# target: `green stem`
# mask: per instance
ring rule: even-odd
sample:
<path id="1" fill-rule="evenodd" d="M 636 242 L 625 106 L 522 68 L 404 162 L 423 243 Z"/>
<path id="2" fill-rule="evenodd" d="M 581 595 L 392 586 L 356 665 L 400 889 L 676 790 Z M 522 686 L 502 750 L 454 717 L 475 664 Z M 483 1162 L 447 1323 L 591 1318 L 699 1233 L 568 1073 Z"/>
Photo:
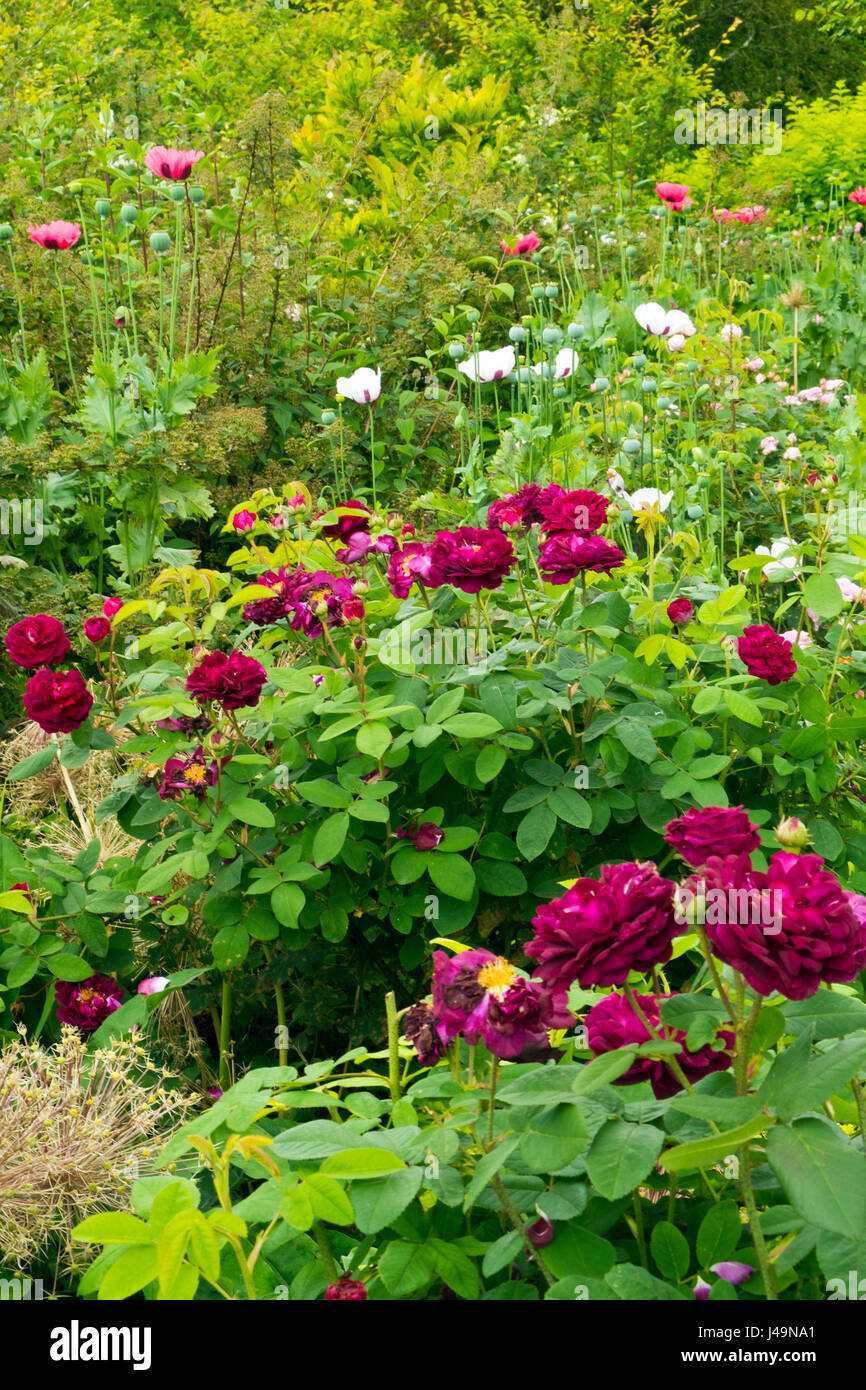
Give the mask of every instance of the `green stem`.
<path id="1" fill-rule="evenodd" d="M 227 974 L 223 976 L 219 1042 L 219 1078 L 222 1089 L 229 1089 L 231 1085 L 231 1077 L 229 1065 L 229 1053 L 231 1045 L 231 985 Z"/>
<path id="2" fill-rule="evenodd" d="M 389 1086 L 392 1103 L 396 1103 L 400 1098 L 402 1093 L 401 1089 L 400 1066 L 398 1042 L 399 1034 L 395 996 L 392 990 L 385 995 L 388 1042 L 388 1056 Z"/>
<path id="3" fill-rule="evenodd" d="M 56 257 L 54 263 L 54 269 L 60 296 L 61 313 L 64 342 L 73 395 L 77 405 L 79 399 L 78 388 L 73 365 L 68 330 L 64 288 L 57 267 Z"/>
<path id="4" fill-rule="evenodd" d="M 337 1282 L 339 1278 L 339 1272 L 330 1244 L 326 1230 L 321 1221 L 315 1221 L 313 1227 L 313 1233 L 316 1240 L 325 1275 L 329 1283 Z"/>

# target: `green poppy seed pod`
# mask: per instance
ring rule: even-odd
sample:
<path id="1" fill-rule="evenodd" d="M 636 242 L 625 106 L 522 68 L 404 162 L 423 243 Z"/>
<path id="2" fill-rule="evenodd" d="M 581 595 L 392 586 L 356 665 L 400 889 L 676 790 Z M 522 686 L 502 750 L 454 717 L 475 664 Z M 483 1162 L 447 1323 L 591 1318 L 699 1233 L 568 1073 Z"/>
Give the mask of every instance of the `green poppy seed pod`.
<path id="1" fill-rule="evenodd" d="M 514 325 L 509 329 L 508 334 L 510 341 L 514 343 L 520 343 L 524 342 L 527 336 L 526 330 L 520 325 Z"/>
<path id="2" fill-rule="evenodd" d="M 188 191 L 189 197 L 191 202 L 197 205 L 202 203 L 205 199 L 205 190 L 199 186 L 191 186 Z"/>
<path id="3" fill-rule="evenodd" d="M 83 264 L 87 266 L 92 266 L 96 264 L 95 258 L 91 252 L 85 250 L 80 253 L 80 259 Z"/>
<path id="4" fill-rule="evenodd" d="M 596 392 L 606 392 L 610 387 L 610 383 L 608 378 L 604 376 L 598 376 L 593 383 L 593 387 Z"/>
<path id="5" fill-rule="evenodd" d="M 150 235 L 149 242 L 151 247 L 158 256 L 163 256 L 169 251 L 171 244 L 171 239 L 168 233 L 164 231 L 156 231 Z"/>
<path id="6" fill-rule="evenodd" d="M 624 215 L 618 214 L 614 220 L 616 226 L 622 226 L 626 224 L 626 219 Z"/>
<path id="7" fill-rule="evenodd" d="M 560 384 L 553 389 L 553 394 L 556 399 L 564 399 L 568 394 L 568 389 Z"/>
<path id="8" fill-rule="evenodd" d="M 673 404 L 671 398 L 666 395 L 662 395 L 658 397 L 658 407 L 662 410 L 668 410 Z"/>
<path id="9" fill-rule="evenodd" d="M 828 203 L 829 210 L 833 211 L 837 210 L 839 205 L 837 200 L 833 199 Z"/>
<path id="10" fill-rule="evenodd" d="M 698 504 L 692 504 L 686 508 L 686 514 L 689 520 L 695 521 L 701 519 L 704 514 L 704 509 Z"/>
<path id="11" fill-rule="evenodd" d="M 699 370 L 699 363 L 693 359 L 688 359 L 685 363 L 686 369 L 693 374 Z"/>
<path id="12" fill-rule="evenodd" d="M 12 239 L 14 234 L 14 230 L 11 224 L 5 223 L 0 226 L 0 241 L 8 241 Z"/>
<path id="13" fill-rule="evenodd" d="M 623 450 L 627 455 L 632 456 L 636 455 L 640 450 L 640 440 L 633 438 L 626 438 L 623 442 L 622 446 Z"/>
<path id="14" fill-rule="evenodd" d="M 641 382 L 641 389 L 646 393 L 654 393 L 657 388 L 657 384 L 654 378 L 646 377 Z"/>
<path id="15" fill-rule="evenodd" d="M 550 283 L 544 287 L 545 298 L 554 299 L 559 296 L 559 288 L 556 284 Z"/>
<path id="16" fill-rule="evenodd" d="M 620 508 L 620 514 L 621 520 L 627 525 L 633 521 L 633 512 L 627 508 Z"/>
<path id="17" fill-rule="evenodd" d="M 550 379 L 553 374 L 553 365 L 549 362 L 543 362 L 537 365 L 536 371 L 538 375 L 545 379 Z"/>
<path id="18" fill-rule="evenodd" d="M 459 342 L 451 342 L 448 347 L 448 353 L 451 358 L 456 361 L 462 360 L 465 355 L 465 348 L 463 344 Z"/>
<path id="19" fill-rule="evenodd" d="M 322 412 L 321 420 L 323 425 L 328 426 L 332 425 L 336 419 L 336 414 L 331 410 L 326 410 Z"/>
<path id="20" fill-rule="evenodd" d="M 625 248 L 625 255 L 630 258 L 637 254 L 637 248 L 632 245 L 627 245 Z"/>
<path id="21" fill-rule="evenodd" d="M 562 337 L 562 330 L 554 325 L 544 328 L 542 335 L 542 340 L 547 345 L 555 345 L 561 341 Z"/>
<path id="22" fill-rule="evenodd" d="M 173 184 L 167 190 L 167 195 L 172 202 L 179 203 L 183 202 L 186 196 L 184 185 Z"/>
<path id="23" fill-rule="evenodd" d="M 539 299 L 545 297 L 545 291 L 544 286 L 536 285 L 530 290 L 531 296 L 535 299 Z"/>
<path id="24" fill-rule="evenodd" d="M 101 198 L 95 201 L 94 206 L 94 210 L 98 217 L 105 220 L 110 214 L 111 207 L 109 199 Z"/>
<path id="25" fill-rule="evenodd" d="M 565 223 L 574 226 L 578 220 L 578 213 L 574 210 L 570 210 L 564 213 L 564 219 Z"/>
<path id="26" fill-rule="evenodd" d="M 647 358 L 645 354 L 641 352 L 634 354 L 632 361 L 636 369 L 641 370 L 647 365 Z"/>
<path id="27" fill-rule="evenodd" d="M 576 340 L 580 340 L 584 335 L 586 330 L 583 324 L 575 322 L 571 322 L 567 327 L 566 332 L 569 339 Z"/>
<path id="28" fill-rule="evenodd" d="M 815 201 L 815 210 L 819 212 L 825 210 L 825 203 L 820 199 Z"/>
<path id="29" fill-rule="evenodd" d="M 474 325 L 478 320 L 480 316 L 478 309 L 468 309 L 465 314 L 467 322 Z"/>
<path id="30" fill-rule="evenodd" d="M 601 206 L 597 205 L 592 205 L 590 209 L 591 216 L 596 219 L 602 212 Z"/>
<path id="31" fill-rule="evenodd" d="M 137 220 L 139 209 L 135 204 L 129 203 L 124 203 L 121 208 L 120 213 L 120 217 L 122 222 L 127 225 L 132 225 Z"/>

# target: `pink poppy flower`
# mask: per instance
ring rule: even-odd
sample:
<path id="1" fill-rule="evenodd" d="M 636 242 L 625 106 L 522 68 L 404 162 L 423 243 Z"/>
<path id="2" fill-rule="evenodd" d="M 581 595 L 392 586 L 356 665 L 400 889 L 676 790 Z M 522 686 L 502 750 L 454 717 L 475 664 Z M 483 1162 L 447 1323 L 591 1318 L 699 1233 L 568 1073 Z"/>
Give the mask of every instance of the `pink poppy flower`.
<path id="1" fill-rule="evenodd" d="M 504 240 L 500 241 L 500 246 L 505 255 L 522 257 L 531 255 L 540 244 L 540 239 L 534 230 L 517 238 L 516 244 L 512 247 Z"/>
<path id="2" fill-rule="evenodd" d="M 157 176 L 167 180 L 182 181 L 188 179 L 195 164 L 204 157 L 204 152 L 193 150 L 181 150 L 159 146 L 155 146 L 150 149 L 145 157 L 145 163 L 148 169 Z"/>
<path id="3" fill-rule="evenodd" d="M 866 187 L 859 186 L 849 193 L 848 199 L 860 205 L 866 205 Z"/>
<path id="4" fill-rule="evenodd" d="M 28 224 L 28 235 L 31 240 L 46 249 L 55 250 L 62 250 L 69 249 L 77 243 L 81 236 L 81 224 L 62 221 L 54 221 L 49 223 L 36 226 Z"/>
<path id="5" fill-rule="evenodd" d="M 655 193 L 674 211 L 681 211 L 692 205 L 694 200 L 688 197 L 690 186 L 666 182 L 660 182 L 655 185 Z"/>

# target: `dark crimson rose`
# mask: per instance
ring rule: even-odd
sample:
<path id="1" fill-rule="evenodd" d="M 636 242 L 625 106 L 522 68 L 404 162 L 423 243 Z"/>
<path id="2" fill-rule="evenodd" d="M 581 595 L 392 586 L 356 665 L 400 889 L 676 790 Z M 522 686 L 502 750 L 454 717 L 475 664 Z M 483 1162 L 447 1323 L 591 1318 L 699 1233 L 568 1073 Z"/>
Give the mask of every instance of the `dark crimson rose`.
<path id="1" fill-rule="evenodd" d="M 302 567 L 291 569 L 281 567 L 275 571 L 268 571 L 255 581 L 269 591 L 266 597 L 248 602 L 243 609 L 243 615 L 246 621 L 251 622 L 258 626 L 264 626 L 278 622 L 289 617 L 292 612 L 296 592 L 310 577 L 309 572 Z"/>
<path id="2" fill-rule="evenodd" d="M 567 1010 L 564 995 L 555 995 L 533 981 L 526 981 L 507 960 L 483 949 L 471 949 L 451 958 L 441 951 L 433 952 L 433 1010 L 440 1036 L 447 1041 L 461 1033 L 470 1044 L 483 1040 L 489 1051 L 502 1058 L 515 1058 L 527 1049 L 549 1051 L 548 1030 L 568 1027 L 574 1020 Z"/>
<path id="3" fill-rule="evenodd" d="M 738 655 L 751 675 L 766 679 L 770 685 L 777 685 L 791 679 L 797 671 L 797 666 L 791 655 L 792 644 L 768 625 L 747 626 L 737 643 Z"/>
<path id="4" fill-rule="evenodd" d="M 715 956 L 741 972 L 753 989 L 765 996 L 777 991 L 794 1001 L 814 996 L 821 983 L 851 982 L 866 965 L 866 925 L 846 892 L 818 855 L 779 851 L 771 857 L 766 873 L 753 869 L 747 855 L 714 856 L 682 885 L 681 895 L 700 909 Z"/>
<path id="5" fill-rule="evenodd" d="M 372 512 L 364 503 L 356 500 L 351 500 L 337 508 L 330 510 L 339 510 L 340 514 L 337 520 L 321 528 L 321 534 L 330 538 L 340 540 L 345 544 L 356 531 L 367 531 Z M 319 512 L 314 519 L 314 521 L 327 514 L 327 512 Z M 346 511 L 347 507 L 353 510 Z"/>
<path id="6" fill-rule="evenodd" d="M 624 983 L 632 970 L 643 971 L 671 960 L 673 938 L 683 930 L 677 921 L 675 906 L 675 883 L 660 876 L 654 862 L 604 865 L 600 880 L 581 878 L 559 898 L 539 908 L 533 921 L 536 935 L 524 949 L 527 956 L 540 962 L 533 973 L 549 990 L 565 993 L 575 979 L 583 988 Z"/>
<path id="7" fill-rule="evenodd" d="M 525 483 L 518 492 L 495 500 L 487 510 L 487 527 L 501 526 L 506 525 L 510 527 L 519 524 L 524 532 L 543 518 L 539 503 L 543 494 L 540 485 L 533 483 Z"/>
<path id="8" fill-rule="evenodd" d="M 589 534 L 598 530 L 607 521 L 608 499 L 592 490 L 578 489 L 550 497 L 542 504 L 543 518 L 540 529 L 545 535 L 570 534 Z"/>
<path id="9" fill-rule="evenodd" d="M 432 545 L 416 542 L 410 542 L 391 554 L 388 566 L 387 579 L 392 595 L 404 600 L 408 595 L 414 582 L 425 584 L 430 581 Z"/>
<path id="10" fill-rule="evenodd" d="M 352 597 L 344 600 L 341 606 L 341 615 L 344 623 L 359 623 L 363 621 L 365 614 L 365 606 L 361 598 Z"/>
<path id="11" fill-rule="evenodd" d="M 171 758 L 166 762 L 158 792 L 160 800 L 177 799 L 185 792 L 189 792 L 199 800 L 205 800 L 207 788 L 216 785 L 218 777 L 218 763 L 213 760 L 206 762 L 203 746 L 199 745 L 193 754 L 188 758 Z"/>
<path id="12" fill-rule="evenodd" d="M 547 1216 L 541 1215 L 537 1221 L 526 1227 L 526 1234 L 534 1248 L 542 1248 L 552 1243 L 555 1236 L 554 1226 Z"/>
<path id="13" fill-rule="evenodd" d="M 12 885 L 12 891 L 21 891 L 32 904 L 33 900 L 32 895 L 29 889 L 29 885 L 25 882 L 20 882 Z"/>
<path id="14" fill-rule="evenodd" d="M 194 717 L 188 716 L 180 716 L 157 721 L 155 727 L 172 732 L 183 732 L 186 736 L 191 738 L 194 734 L 204 733 L 213 727 L 212 722 L 208 715 L 203 712 L 198 716 Z"/>
<path id="15" fill-rule="evenodd" d="M 541 544 L 539 551 L 539 564 L 544 579 L 551 584 L 564 584 L 583 572 L 591 571 L 599 573 L 609 572 L 623 564 L 625 560 L 624 554 L 617 546 L 600 536 L 558 533 Z"/>
<path id="16" fill-rule="evenodd" d="M 682 597 L 672 600 L 667 606 L 666 612 L 669 620 L 675 626 L 684 626 L 691 622 L 694 615 L 694 609 L 692 603 L 686 598 Z"/>
<path id="17" fill-rule="evenodd" d="M 403 1029 L 404 1036 L 414 1045 L 421 1065 L 426 1067 L 433 1066 L 445 1050 L 445 1042 L 437 1026 L 433 1010 L 427 1004 L 417 1003 L 408 1010 L 404 1018 Z"/>
<path id="18" fill-rule="evenodd" d="M 38 671 L 28 682 L 23 695 L 23 704 L 28 717 L 48 733 L 72 732 L 80 727 L 86 720 L 94 702 L 80 673 L 74 669 L 62 672 Z"/>
<path id="19" fill-rule="evenodd" d="M 197 703 L 202 704 L 212 701 L 220 702 L 224 710 L 233 710 L 246 706 L 256 705 L 260 698 L 262 688 L 267 679 L 267 673 L 258 661 L 235 650 L 228 655 L 218 651 L 205 656 L 200 663 L 188 676 L 185 688 Z"/>
<path id="20" fill-rule="evenodd" d="M 338 1281 L 329 1285 L 326 1289 L 324 1297 L 325 1301 L 367 1301 L 367 1293 L 365 1285 L 360 1281 L 352 1279 L 351 1274 L 343 1274 Z"/>
<path id="21" fill-rule="evenodd" d="M 38 614 L 23 619 L 12 625 L 6 633 L 5 644 L 8 656 L 15 664 L 28 669 L 36 669 L 60 663 L 70 649 L 70 643 L 61 622 L 49 615 Z"/>
<path id="22" fill-rule="evenodd" d="M 501 530 L 494 528 L 461 527 L 454 531 L 439 531 L 432 545 L 430 585 L 437 586 L 448 583 L 466 593 L 477 593 L 484 589 L 491 590 L 498 587 L 515 562 L 516 556 L 510 540 Z"/>
<path id="23" fill-rule="evenodd" d="M 760 846 L 760 835 L 757 827 L 753 824 L 742 806 L 727 808 L 714 807 L 692 808 L 666 825 L 664 831 L 665 841 L 693 868 L 703 864 L 712 856 L 749 854 Z"/>
<path id="24" fill-rule="evenodd" d="M 105 639 L 111 631 L 111 621 L 104 616 L 96 616 L 86 620 L 84 624 L 84 634 L 88 641 L 97 644 Z"/>
<path id="25" fill-rule="evenodd" d="M 638 1017 L 628 1000 L 613 993 L 591 1008 L 584 1018 L 589 1049 L 597 1056 L 633 1044 L 641 1045 L 650 1041 L 652 1036 L 642 1019 Z M 681 1043 L 682 1049 L 675 1059 L 688 1081 L 693 1084 L 712 1072 L 729 1069 L 736 1037 L 730 1029 L 719 1029 L 714 1040 L 723 1045 L 719 1051 L 710 1042 L 694 1052 L 689 1052 L 685 1045 L 686 1033 L 660 1024 L 660 1001 L 673 996 L 636 995 L 638 1006 L 657 1036 Z M 639 1058 L 612 1084 L 627 1085 L 649 1080 L 656 1099 L 668 1098 L 682 1089 L 682 1084 L 662 1059 Z"/>
<path id="26" fill-rule="evenodd" d="M 97 973 L 82 981 L 77 982 L 55 981 L 55 994 L 57 1018 L 60 1023 L 75 1026 L 82 1034 L 92 1034 L 115 1011 L 119 1008 L 124 996 L 124 990 L 115 979 Z"/>

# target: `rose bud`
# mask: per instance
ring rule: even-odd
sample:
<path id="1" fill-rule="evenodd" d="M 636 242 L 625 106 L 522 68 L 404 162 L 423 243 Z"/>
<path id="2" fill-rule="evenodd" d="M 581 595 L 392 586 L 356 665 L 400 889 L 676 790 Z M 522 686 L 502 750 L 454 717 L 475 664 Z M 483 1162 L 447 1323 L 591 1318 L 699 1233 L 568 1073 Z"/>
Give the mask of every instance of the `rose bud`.
<path id="1" fill-rule="evenodd" d="M 776 838 L 783 849 L 796 852 L 807 847 L 811 842 L 811 838 L 804 823 L 796 817 L 787 817 L 782 820 L 775 831 Z"/>
<path id="2" fill-rule="evenodd" d="M 555 1234 L 553 1224 L 547 1216 L 542 1214 L 536 1222 L 526 1228 L 526 1233 L 532 1245 L 537 1248 L 547 1246 L 553 1241 Z"/>
<path id="3" fill-rule="evenodd" d="M 108 636 L 111 630 L 111 622 L 106 616 L 96 616 L 86 620 L 83 626 L 84 634 L 88 641 L 94 644 L 98 644 Z"/>

